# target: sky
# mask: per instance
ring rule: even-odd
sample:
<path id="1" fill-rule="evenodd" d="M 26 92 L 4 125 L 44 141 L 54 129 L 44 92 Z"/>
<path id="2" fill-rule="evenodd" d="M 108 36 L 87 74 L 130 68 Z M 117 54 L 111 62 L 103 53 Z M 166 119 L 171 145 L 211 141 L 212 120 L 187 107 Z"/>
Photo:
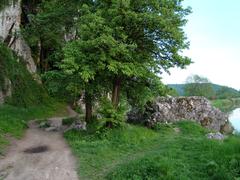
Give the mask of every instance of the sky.
<path id="1" fill-rule="evenodd" d="M 189 66 L 184 70 L 177 68 L 170 69 L 171 76 L 164 72 L 162 81 L 167 84 L 177 84 L 184 83 L 186 79 L 189 75 L 196 74 L 206 77 L 213 83 L 229 86 L 240 90 L 240 8 L 240 0 L 185 0 L 183 4 L 185 7 L 190 6 L 192 9 L 192 13 L 187 18 L 188 22 L 184 29 L 190 43 L 190 47 L 189 50 L 184 51 L 184 55 L 190 57 L 194 63 Z"/>

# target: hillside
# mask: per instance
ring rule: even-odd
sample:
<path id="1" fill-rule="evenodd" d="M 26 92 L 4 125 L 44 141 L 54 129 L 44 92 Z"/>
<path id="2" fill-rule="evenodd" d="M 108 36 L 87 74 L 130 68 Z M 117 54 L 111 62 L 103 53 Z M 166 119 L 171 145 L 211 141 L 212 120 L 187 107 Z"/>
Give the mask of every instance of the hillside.
<path id="1" fill-rule="evenodd" d="M 227 95 L 231 96 L 229 97 L 231 98 L 235 97 L 239 97 L 240 95 L 239 91 L 233 88 L 229 87 L 216 84 L 211 83 L 213 89 L 219 98 L 223 98 L 221 96 L 222 93 L 223 94 L 223 92 L 221 93 L 224 89 L 224 93 L 227 93 Z M 168 84 L 169 87 L 175 89 L 178 93 L 180 96 L 184 96 L 184 90 L 185 84 Z"/>

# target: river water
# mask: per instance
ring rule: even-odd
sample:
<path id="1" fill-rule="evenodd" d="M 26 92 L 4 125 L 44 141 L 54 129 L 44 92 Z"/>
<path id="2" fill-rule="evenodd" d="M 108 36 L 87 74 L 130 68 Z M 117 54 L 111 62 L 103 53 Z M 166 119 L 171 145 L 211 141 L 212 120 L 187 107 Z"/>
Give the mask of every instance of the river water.
<path id="1" fill-rule="evenodd" d="M 240 132 L 240 108 L 238 108 L 236 109 L 231 112 L 229 116 L 229 120 L 233 126 L 236 132 Z"/>

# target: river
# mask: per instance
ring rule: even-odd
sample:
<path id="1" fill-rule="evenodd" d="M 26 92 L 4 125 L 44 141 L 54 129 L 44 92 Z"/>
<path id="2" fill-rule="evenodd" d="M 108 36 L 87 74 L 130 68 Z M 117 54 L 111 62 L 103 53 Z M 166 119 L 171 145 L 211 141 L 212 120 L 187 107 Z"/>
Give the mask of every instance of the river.
<path id="1" fill-rule="evenodd" d="M 229 116 L 229 120 L 233 126 L 236 132 L 240 132 L 240 108 L 238 108 L 236 109 L 231 112 Z"/>

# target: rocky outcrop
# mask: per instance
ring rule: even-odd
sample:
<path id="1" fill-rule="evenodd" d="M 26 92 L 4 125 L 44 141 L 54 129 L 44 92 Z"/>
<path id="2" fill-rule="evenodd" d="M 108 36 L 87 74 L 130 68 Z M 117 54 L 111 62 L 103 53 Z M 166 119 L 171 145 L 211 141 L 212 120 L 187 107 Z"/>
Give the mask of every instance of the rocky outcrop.
<path id="1" fill-rule="evenodd" d="M 13 49 L 19 56 L 21 56 L 25 63 L 29 72 L 34 73 L 36 72 L 36 66 L 33 59 L 31 55 L 31 50 L 24 39 L 20 33 L 21 19 L 21 15 L 22 11 L 21 6 L 21 0 L 16 0 L 11 2 L 10 5 L 5 7 L 4 9 L 0 11 L 0 40 L 6 44 L 7 44 L 9 48 Z"/>
<path id="2" fill-rule="evenodd" d="M 152 127 L 157 123 L 170 123 L 179 121 L 184 120 L 193 120 L 197 122 L 202 125 L 202 126 L 212 130 L 225 132 L 226 128 L 229 132 L 231 128 L 228 121 L 228 116 L 216 108 L 214 108 L 211 104 L 206 98 L 200 97 L 171 97 L 167 98 L 163 97 L 158 97 L 153 103 L 146 105 L 145 111 L 142 114 L 135 110 L 131 112 L 128 117 L 130 122 L 141 122 L 151 127 Z"/>

